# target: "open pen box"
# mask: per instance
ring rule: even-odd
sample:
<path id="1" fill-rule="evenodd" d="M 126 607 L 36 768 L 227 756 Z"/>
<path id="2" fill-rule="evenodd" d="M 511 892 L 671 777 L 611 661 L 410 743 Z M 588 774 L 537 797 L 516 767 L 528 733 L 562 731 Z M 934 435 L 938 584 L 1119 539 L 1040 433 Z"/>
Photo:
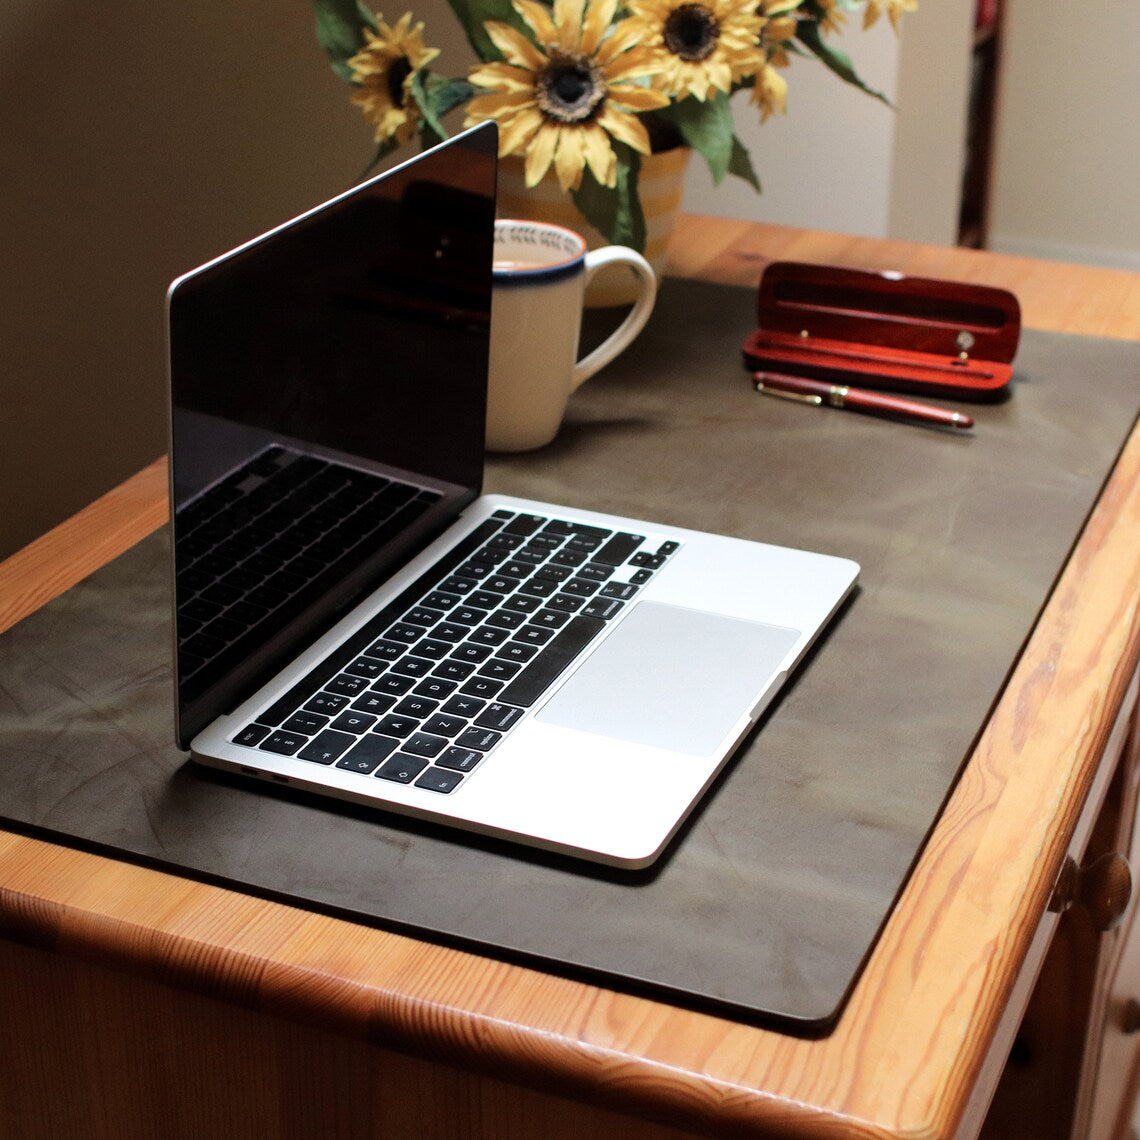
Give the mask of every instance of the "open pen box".
<path id="1" fill-rule="evenodd" d="M 744 362 L 748 369 L 781 373 L 847 385 L 981 401 L 1002 400 L 1008 393 L 1020 331 L 1020 308 L 1016 297 L 1006 290 L 980 285 L 795 262 L 783 261 L 770 264 L 761 278 L 758 299 L 758 327 L 743 343 Z"/>

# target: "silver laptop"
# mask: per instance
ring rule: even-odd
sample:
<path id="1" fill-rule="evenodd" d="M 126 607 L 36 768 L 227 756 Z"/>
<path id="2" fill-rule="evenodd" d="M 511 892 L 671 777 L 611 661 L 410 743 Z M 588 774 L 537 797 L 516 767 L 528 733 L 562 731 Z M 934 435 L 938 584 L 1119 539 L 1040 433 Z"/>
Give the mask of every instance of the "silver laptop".
<path id="1" fill-rule="evenodd" d="M 610 865 L 641 868 L 654 861 L 853 586 L 859 568 L 848 560 L 548 504 L 481 494 L 497 139 L 488 124 L 456 137 L 176 280 L 168 293 L 177 738 L 203 764 Z"/>

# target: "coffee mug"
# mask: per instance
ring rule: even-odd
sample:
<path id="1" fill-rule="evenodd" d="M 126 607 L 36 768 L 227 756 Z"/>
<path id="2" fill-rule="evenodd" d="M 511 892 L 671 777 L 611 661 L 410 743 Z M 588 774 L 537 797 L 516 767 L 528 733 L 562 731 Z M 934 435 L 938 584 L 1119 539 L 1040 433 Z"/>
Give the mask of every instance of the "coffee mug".
<path id="1" fill-rule="evenodd" d="M 570 394 L 626 348 L 642 329 L 653 308 L 658 284 L 649 263 L 632 249 L 613 245 L 589 252 L 582 236 L 560 225 L 522 220 L 499 220 L 495 222 L 490 358 L 486 441 L 490 451 L 522 451 L 549 444 L 559 430 Z M 639 294 L 631 310 L 613 334 L 582 359 L 578 359 L 580 329 L 586 284 L 601 268 L 626 265 L 638 276 Z"/>

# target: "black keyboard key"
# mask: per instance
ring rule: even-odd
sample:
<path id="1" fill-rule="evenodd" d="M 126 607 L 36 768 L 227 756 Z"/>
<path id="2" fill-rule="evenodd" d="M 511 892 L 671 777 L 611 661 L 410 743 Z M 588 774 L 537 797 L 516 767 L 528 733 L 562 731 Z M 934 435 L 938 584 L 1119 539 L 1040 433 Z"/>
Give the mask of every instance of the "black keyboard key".
<path id="1" fill-rule="evenodd" d="M 487 578 L 482 584 L 483 590 L 504 595 L 512 593 L 520 583 L 522 577 L 514 577 L 500 573 Z"/>
<path id="2" fill-rule="evenodd" d="M 563 549 L 554 554 L 551 559 L 551 564 L 572 567 L 579 567 L 587 561 L 587 553 L 575 550 Z"/>
<path id="3" fill-rule="evenodd" d="M 475 588 L 478 583 L 476 579 L 462 577 L 454 575 L 449 577 L 440 583 L 440 590 L 445 593 L 466 594 Z"/>
<path id="4" fill-rule="evenodd" d="M 470 639 L 471 643 L 486 646 L 499 646 L 508 638 L 509 631 L 488 626 L 483 626 L 473 632 Z"/>
<path id="5" fill-rule="evenodd" d="M 268 736 L 259 746 L 263 750 L 284 755 L 292 755 L 308 742 L 308 737 L 301 734 L 277 730 Z"/>
<path id="6" fill-rule="evenodd" d="M 575 571 L 571 567 L 565 566 L 560 566 L 546 565 L 536 572 L 536 579 L 545 579 L 555 583 L 559 583 L 565 581 L 570 578 Z"/>
<path id="7" fill-rule="evenodd" d="M 597 582 L 578 577 L 565 583 L 562 588 L 563 593 L 572 595 L 589 597 L 596 593 L 599 587 Z"/>
<path id="8" fill-rule="evenodd" d="M 324 715 L 334 716 L 342 710 L 348 703 L 348 697 L 342 694 L 335 694 L 323 691 L 317 693 L 307 701 L 303 707 L 306 711 L 314 712 Z"/>
<path id="9" fill-rule="evenodd" d="M 444 611 L 422 606 L 411 609 L 405 616 L 404 621 L 409 624 L 430 627 L 440 620 L 443 616 Z"/>
<path id="10" fill-rule="evenodd" d="M 675 552 L 679 547 L 679 543 L 673 540 L 667 540 L 660 545 L 657 552 L 661 556 L 666 557 Z"/>
<path id="11" fill-rule="evenodd" d="M 433 671 L 432 676 L 456 683 L 465 680 L 475 669 L 475 664 L 448 659 L 437 666 Z"/>
<path id="12" fill-rule="evenodd" d="M 472 663 L 477 664 L 485 660 L 493 652 L 493 647 L 485 645 L 479 645 L 472 642 L 466 642 L 458 645 L 451 655 L 451 659 L 466 663 Z"/>
<path id="13" fill-rule="evenodd" d="M 456 741 L 458 747 L 474 749 L 483 752 L 490 750 L 501 738 L 501 734 L 491 730 L 472 726 L 464 731 Z"/>
<path id="14" fill-rule="evenodd" d="M 502 681 L 510 680 L 522 667 L 523 662 L 493 658 L 480 667 L 479 675 Z"/>
<path id="15" fill-rule="evenodd" d="M 613 567 L 595 562 L 591 562 L 579 568 L 577 575 L 577 579 L 598 583 L 606 581 L 613 574 Z"/>
<path id="16" fill-rule="evenodd" d="M 369 691 L 352 703 L 352 708 L 367 713 L 380 715 L 388 711 L 396 701 L 396 696 Z"/>
<path id="17" fill-rule="evenodd" d="M 581 612 L 586 616 L 598 617 L 604 620 L 608 620 L 615 616 L 624 606 L 624 602 L 615 598 L 608 598 L 598 597 L 590 600 Z"/>
<path id="18" fill-rule="evenodd" d="M 268 726 L 254 723 L 247 726 L 233 738 L 232 742 L 249 747 L 254 747 L 273 730 Z"/>
<path id="19" fill-rule="evenodd" d="M 433 675 L 420 682 L 414 690 L 417 695 L 425 696 L 437 700 L 442 700 L 451 694 L 456 689 L 457 681 L 439 677 Z"/>
<path id="20" fill-rule="evenodd" d="M 447 656 L 453 647 L 452 643 L 428 638 L 415 646 L 414 652 L 419 658 L 437 662 Z M 399 665 L 392 667 L 398 671 L 403 671 Z M 464 633 L 470 632 L 464 629 Z"/>
<path id="21" fill-rule="evenodd" d="M 503 682 L 487 677 L 477 675 L 469 679 L 460 689 L 461 694 L 487 699 L 493 698 L 503 686 Z"/>
<path id="22" fill-rule="evenodd" d="M 374 658 L 361 657 L 345 666 L 345 672 L 362 678 L 374 679 L 382 673 L 386 667 L 384 662 Z"/>
<path id="23" fill-rule="evenodd" d="M 313 735 L 329 725 L 329 720 L 327 716 L 302 710 L 289 717 L 281 726 L 283 731 L 299 733 L 305 735 Z"/>
<path id="24" fill-rule="evenodd" d="M 409 736 L 418 726 L 418 718 L 389 714 L 382 718 L 377 727 L 377 733 L 402 738 Z"/>
<path id="25" fill-rule="evenodd" d="M 606 625 L 600 618 L 578 615 L 553 638 L 547 647 L 512 680 L 500 694 L 500 700 L 525 707 L 531 705 Z"/>
<path id="26" fill-rule="evenodd" d="M 421 638 L 426 632 L 426 627 L 402 622 L 398 622 L 391 627 L 385 635 L 386 639 L 400 642 L 406 645 L 413 644 Z"/>
<path id="27" fill-rule="evenodd" d="M 434 591 L 426 596 L 423 600 L 423 604 L 430 607 L 436 607 L 445 610 L 449 609 L 460 603 L 462 599 L 460 594 L 448 592 Z"/>
<path id="28" fill-rule="evenodd" d="M 448 737 L 455 736 L 467 726 L 467 718 L 441 713 L 437 713 L 426 721 L 423 726 L 424 732 Z M 486 727 L 494 727 L 492 724 Z"/>
<path id="29" fill-rule="evenodd" d="M 518 629 L 526 619 L 526 614 L 504 608 L 490 615 L 488 619 L 488 625 L 510 630 Z"/>
<path id="30" fill-rule="evenodd" d="M 334 731 L 330 729 L 319 734 L 297 754 L 299 758 L 325 765 L 333 763 L 355 742 L 355 737 L 347 733 Z"/>
<path id="31" fill-rule="evenodd" d="M 360 740 L 357 744 L 337 767 L 348 767 L 349 762 L 356 766 L 358 773 L 363 765 L 370 764 L 374 767 L 382 761 L 389 758 L 396 749 L 400 747 L 400 742 L 388 736 L 379 736 L 373 733 Z"/>
<path id="32" fill-rule="evenodd" d="M 406 646 L 402 643 L 381 639 L 369 647 L 365 652 L 368 656 L 390 661 L 399 657 L 405 650 Z"/>
<path id="33" fill-rule="evenodd" d="M 552 629 L 557 629 L 566 624 L 570 617 L 569 613 L 553 609 L 544 609 L 530 617 L 530 623 Z"/>
<path id="34" fill-rule="evenodd" d="M 423 657 L 413 656 L 406 656 L 392 666 L 392 673 L 414 678 L 426 675 L 432 669 L 432 660 Z M 416 653 L 421 652 L 421 646 L 416 646 Z"/>
<path id="35" fill-rule="evenodd" d="M 518 514 L 503 527 L 503 533 L 507 533 L 526 537 L 534 534 L 547 521 L 545 517 L 532 514 Z"/>
<path id="36" fill-rule="evenodd" d="M 431 632 L 431 639 L 440 640 L 452 643 L 462 640 L 470 631 L 470 626 L 449 621 L 437 625 Z"/>
<path id="37" fill-rule="evenodd" d="M 447 746 L 448 742 L 444 737 L 433 735 L 426 732 L 416 732 L 404 743 L 404 751 L 411 755 L 431 758 L 436 756 Z"/>
<path id="38" fill-rule="evenodd" d="M 533 578 L 523 582 L 520 588 L 520 593 L 541 598 L 549 597 L 559 590 L 559 585 L 557 581 L 542 576 L 546 568 Z"/>
<path id="39" fill-rule="evenodd" d="M 372 691 L 387 695 L 401 696 L 412 688 L 415 679 L 410 675 L 400 675 L 393 673 L 389 673 L 378 680 L 372 687 Z"/>
<path id="40" fill-rule="evenodd" d="M 440 766 L 462 772 L 467 772 L 473 769 L 483 757 L 483 753 L 472 749 L 453 746 L 447 749 L 436 759 L 435 763 Z"/>
<path id="41" fill-rule="evenodd" d="M 514 633 L 512 640 L 527 645 L 544 646 L 557 634 L 556 630 L 537 625 L 529 625 Z"/>
<path id="42" fill-rule="evenodd" d="M 645 568 L 637 570 L 631 577 L 630 580 L 634 585 L 641 585 L 651 580 L 652 576 L 652 570 Z"/>
<path id="43" fill-rule="evenodd" d="M 404 753 L 399 753 L 384 763 L 376 773 L 377 777 L 401 783 L 408 784 L 427 767 L 428 762 L 426 759 L 410 756 Z"/>
<path id="44" fill-rule="evenodd" d="M 438 700 L 415 694 L 410 694 L 402 699 L 393 710 L 394 714 L 422 719 L 434 713 L 438 707 Z"/>
<path id="45" fill-rule="evenodd" d="M 622 583 L 608 583 L 600 590 L 600 596 L 605 597 L 611 597 L 621 599 L 630 599 L 637 591 L 637 586 L 631 583 Z"/>
<path id="46" fill-rule="evenodd" d="M 506 601 L 503 608 L 507 610 L 528 614 L 536 611 L 544 604 L 540 597 L 517 594 Z"/>
<path id="47" fill-rule="evenodd" d="M 473 607 L 489 610 L 495 609 L 504 601 L 505 593 L 480 590 L 470 596 L 467 600 L 467 604 Z"/>
<path id="48" fill-rule="evenodd" d="M 486 618 L 488 610 L 464 605 L 456 608 L 448 615 L 448 622 L 457 623 L 468 627 L 478 625 Z"/>
<path id="49" fill-rule="evenodd" d="M 463 776 L 460 772 L 452 771 L 431 766 L 414 782 L 416 787 L 446 794 L 454 790 L 462 780 Z"/>
<path id="50" fill-rule="evenodd" d="M 442 711 L 447 714 L 467 718 L 471 718 L 477 715 L 485 706 L 485 701 L 472 697 L 459 694 L 455 694 L 443 706 Z"/>
<path id="51" fill-rule="evenodd" d="M 496 654 L 496 658 L 519 664 L 524 664 L 530 661 L 538 652 L 541 646 L 513 641 L 500 648 Z M 485 672 L 485 668 L 479 671 Z"/>
<path id="52" fill-rule="evenodd" d="M 370 730 L 377 721 L 377 714 L 372 714 L 351 708 L 341 713 L 332 723 L 329 727 L 335 730 L 359 735 Z"/>
<path id="53" fill-rule="evenodd" d="M 350 696 L 354 696 L 366 690 L 369 682 L 364 677 L 342 674 L 328 681 L 324 687 L 327 691 Z"/>
<path id="54" fill-rule="evenodd" d="M 656 569 L 663 565 L 665 560 L 664 556 L 647 552 L 640 552 L 633 555 L 629 560 L 631 565 L 652 569 Z"/>
<path id="55" fill-rule="evenodd" d="M 516 723 L 524 714 L 524 710 L 518 707 L 504 704 L 500 702 L 492 702 L 476 719 L 474 723 L 476 727 L 493 729 L 497 731 L 504 732 Z"/>
<path id="56" fill-rule="evenodd" d="M 593 561 L 612 566 L 618 566 L 625 562 L 630 555 L 634 553 L 644 540 L 644 536 L 623 532 L 619 532 L 609 539 L 593 556 Z"/>

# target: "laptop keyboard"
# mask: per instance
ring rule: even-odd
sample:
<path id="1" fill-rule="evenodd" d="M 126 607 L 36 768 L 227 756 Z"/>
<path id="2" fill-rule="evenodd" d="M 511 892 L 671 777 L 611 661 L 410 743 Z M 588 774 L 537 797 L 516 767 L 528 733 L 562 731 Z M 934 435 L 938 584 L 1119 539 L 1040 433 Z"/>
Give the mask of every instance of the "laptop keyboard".
<path id="1" fill-rule="evenodd" d="M 451 793 L 679 547 L 677 542 L 536 515 L 499 510 L 453 551 L 446 568 L 417 583 L 232 739 L 237 744 L 442 793 Z"/>
<path id="2" fill-rule="evenodd" d="M 411 485 L 275 445 L 260 453 L 177 514 L 179 667 L 182 684 L 194 692 L 209 683 L 219 657 L 235 655 L 239 639 L 264 640 L 264 630 L 301 609 L 331 567 L 337 572 L 406 527 L 441 496 Z"/>

